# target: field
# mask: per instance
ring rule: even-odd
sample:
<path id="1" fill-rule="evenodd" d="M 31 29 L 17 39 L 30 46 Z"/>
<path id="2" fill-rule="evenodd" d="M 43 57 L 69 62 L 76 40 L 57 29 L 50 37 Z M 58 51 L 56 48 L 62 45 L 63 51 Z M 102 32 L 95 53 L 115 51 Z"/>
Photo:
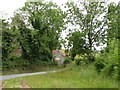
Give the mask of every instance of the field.
<path id="1" fill-rule="evenodd" d="M 22 87 L 37 88 L 117 88 L 118 86 L 117 81 L 113 80 L 114 79 L 107 77 L 102 76 L 104 75 L 98 75 L 94 69 L 93 69 L 92 65 L 88 66 L 86 67 L 88 68 L 82 67 L 80 67 L 72 66 L 72 69 L 71 66 L 67 69 L 67 70 L 55 73 L 51 73 L 40 75 L 28 76 L 17 78 L 7 80 L 3 81 L 4 83 L 4 87 L 7 88 L 18 88 Z"/>

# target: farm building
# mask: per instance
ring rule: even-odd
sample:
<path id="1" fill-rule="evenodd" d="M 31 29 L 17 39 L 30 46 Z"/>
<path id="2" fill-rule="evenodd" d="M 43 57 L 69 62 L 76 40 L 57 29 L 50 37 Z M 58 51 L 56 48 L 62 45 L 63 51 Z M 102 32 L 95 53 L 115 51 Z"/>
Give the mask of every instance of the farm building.
<path id="1" fill-rule="evenodd" d="M 54 50 L 52 51 L 53 57 L 53 61 L 56 61 L 60 67 L 63 63 L 65 58 L 65 55 L 59 50 Z"/>

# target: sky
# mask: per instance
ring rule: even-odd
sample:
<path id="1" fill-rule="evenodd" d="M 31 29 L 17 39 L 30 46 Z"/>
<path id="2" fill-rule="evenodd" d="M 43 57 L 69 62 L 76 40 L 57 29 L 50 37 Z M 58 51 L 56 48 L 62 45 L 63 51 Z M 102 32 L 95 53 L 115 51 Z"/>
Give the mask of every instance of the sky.
<path id="1" fill-rule="evenodd" d="M 28 0 L 0 0 L 0 19 L 1 17 L 8 18 L 12 16 L 13 16 L 14 11 L 17 9 L 22 8 L 20 7 L 24 6 L 24 3 Z M 60 4 L 64 4 L 67 0 L 43 0 L 46 1 L 52 1 L 60 5 Z"/>
<path id="2" fill-rule="evenodd" d="M 8 18 L 12 16 L 13 16 L 14 11 L 17 9 L 18 9 L 24 5 L 24 3 L 28 0 L 0 0 L 0 19 L 1 17 L 4 18 Z M 52 1 L 60 5 L 65 3 L 69 0 L 43 0 L 46 1 Z M 118 3 L 120 0 L 106 0 L 109 2 L 113 2 Z M 74 1 L 75 1 L 76 0 L 74 0 Z"/>

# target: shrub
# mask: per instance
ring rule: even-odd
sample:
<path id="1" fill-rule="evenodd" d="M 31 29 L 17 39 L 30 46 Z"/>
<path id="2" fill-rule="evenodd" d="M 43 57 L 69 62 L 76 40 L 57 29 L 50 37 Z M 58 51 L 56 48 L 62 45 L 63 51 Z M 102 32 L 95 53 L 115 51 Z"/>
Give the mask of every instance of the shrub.
<path id="1" fill-rule="evenodd" d="M 2 56 L 1 56 L 3 61 L 4 61 L 8 60 L 9 54 L 13 51 L 14 47 L 13 47 L 15 43 L 13 43 L 13 40 L 15 40 L 15 38 L 12 32 L 13 32 L 11 28 L 10 30 L 8 27 L 9 26 L 8 22 L 7 22 L 4 20 L 2 20 L 2 22 L 0 24 L 2 24 L 2 35 L 0 37 L 1 37 L 0 40 L 2 37 L 2 41 L 1 45 L 2 43 L 1 47 L 2 51 Z"/>
<path id="2" fill-rule="evenodd" d="M 82 60 L 80 59 L 75 59 L 75 63 L 77 66 L 81 64 Z"/>
<path id="3" fill-rule="evenodd" d="M 94 65 L 96 69 L 96 70 L 99 74 L 101 71 L 105 66 L 102 62 L 99 61 L 94 64 Z"/>
<path id="4" fill-rule="evenodd" d="M 58 63 L 54 61 L 50 61 L 49 64 L 51 66 L 57 66 L 58 64 Z"/>
<path id="5" fill-rule="evenodd" d="M 82 60 L 83 59 L 79 56 L 81 55 L 76 55 L 75 59 L 75 63 L 77 66 L 80 65 L 80 64 Z"/>
<path id="6" fill-rule="evenodd" d="M 11 69 L 15 68 L 15 63 L 12 61 L 8 61 L 10 60 L 6 61 L 3 61 L 2 64 L 2 68 L 4 72 L 4 69 Z"/>
<path id="7" fill-rule="evenodd" d="M 17 68 L 21 68 L 29 66 L 30 64 L 28 60 L 24 59 L 21 57 L 19 57 L 13 56 L 8 59 L 10 60 L 4 61 L 3 61 L 2 65 L 3 63 L 3 70 L 6 69 L 13 69 L 19 67 Z"/>
<path id="8" fill-rule="evenodd" d="M 109 52 L 105 52 L 105 54 L 103 56 L 104 60 L 108 63 L 104 66 L 106 67 L 103 69 L 103 74 L 104 72 L 106 76 L 109 76 L 117 79 L 119 75 L 118 76 L 119 72 L 118 74 L 119 69 L 118 71 L 119 67 L 118 66 L 118 58 L 119 60 L 118 55 L 118 41 L 115 39 L 111 39 L 109 42 L 109 46 L 107 47 L 108 51 Z"/>
<path id="9" fill-rule="evenodd" d="M 94 65 L 97 71 L 98 72 L 108 77 L 108 76 L 112 77 L 116 79 L 118 79 L 119 74 L 118 76 L 119 72 L 118 74 L 119 69 L 118 64 L 118 56 L 117 52 L 118 54 L 118 49 L 117 45 L 115 46 L 114 47 L 113 49 L 113 45 L 110 49 L 109 47 L 109 52 L 107 51 L 108 52 L 105 51 L 96 55 L 95 64 Z M 110 42 L 113 43 L 109 45 L 111 46 L 111 45 L 115 44 L 114 45 L 116 44 L 111 42 L 113 41 Z"/>
<path id="10" fill-rule="evenodd" d="M 43 60 L 35 60 L 34 65 L 38 65 L 39 67 L 39 65 L 46 66 L 53 66 L 57 65 L 57 62 L 50 60 L 41 61 Z"/>
<path id="11" fill-rule="evenodd" d="M 113 64 L 109 65 L 103 69 L 103 73 L 104 72 L 106 76 L 109 76 L 113 78 L 118 79 L 119 73 L 118 75 L 119 71 L 119 66 L 116 64 Z"/>
<path id="12" fill-rule="evenodd" d="M 91 63 L 95 61 L 95 57 L 93 55 L 89 55 L 91 56 L 88 56 L 88 60 L 90 64 Z"/>
<path id="13" fill-rule="evenodd" d="M 97 72 L 100 73 L 105 66 L 106 64 L 104 59 L 106 58 L 103 58 L 103 56 L 99 54 L 99 55 L 96 56 L 94 65 Z"/>
<path id="14" fill-rule="evenodd" d="M 67 57 L 66 57 L 63 63 L 65 65 L 71 62 L 72 61 L 71 58 Z"/>
<path id="15" fill-rule="evenodd" d="M 77 66 L 80 65 L 85 65 L 87 62 L 87 57 L 86 59 L 85 55 L 80 55 L 82 56 L 77 55 L 75 58 L 75 63 Z"/>

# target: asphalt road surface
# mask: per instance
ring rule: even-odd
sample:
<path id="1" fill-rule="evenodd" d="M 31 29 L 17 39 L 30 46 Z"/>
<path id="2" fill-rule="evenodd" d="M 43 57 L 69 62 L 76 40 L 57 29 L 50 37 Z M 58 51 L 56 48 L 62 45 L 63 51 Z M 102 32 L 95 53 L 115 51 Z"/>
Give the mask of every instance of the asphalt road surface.
<path id="1" fill-rule="evenodd" d="M 18 74 L 8 75 L 0 76 L 0 80 L 5 80 L 18 77 L 28 76 L 32 75 L 43 74 L 56 72 L 63 71 L 61 70 L 58 70 L 54 71 L 49 71 L 41 72 L 29 73 Z"/>

